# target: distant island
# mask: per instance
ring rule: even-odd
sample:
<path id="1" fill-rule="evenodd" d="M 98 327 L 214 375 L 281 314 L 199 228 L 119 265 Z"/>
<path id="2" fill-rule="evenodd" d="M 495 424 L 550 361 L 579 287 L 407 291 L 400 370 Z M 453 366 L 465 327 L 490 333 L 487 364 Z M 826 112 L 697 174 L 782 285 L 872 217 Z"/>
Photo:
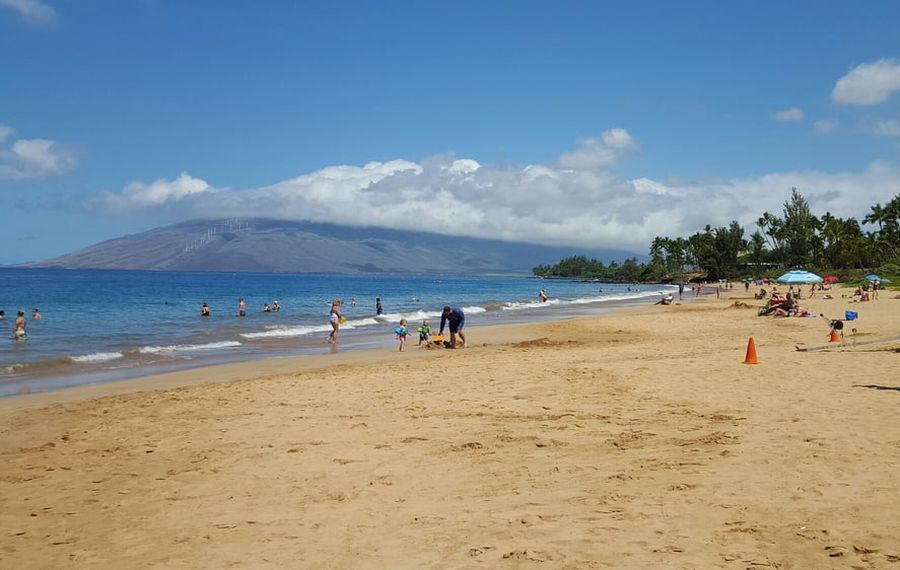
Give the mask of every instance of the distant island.
<path id="1" fill-rule="evenodd" d="M 577 248 L 510 242 L 369 227 L 362 228 L 320 223 L 287 221 L 268 219 L 214 219 L 194 220 L 105 241 L 71 253 L 43 261 L 27 264 L 26 267 L 81 269 L 113 269 L 228 272 L 305 273 L 480 273 L 530 273 L 535 264 L 548 263 L 574 253 L 613 262 L 635 257 L 632 252 L 610 249 Z"/>

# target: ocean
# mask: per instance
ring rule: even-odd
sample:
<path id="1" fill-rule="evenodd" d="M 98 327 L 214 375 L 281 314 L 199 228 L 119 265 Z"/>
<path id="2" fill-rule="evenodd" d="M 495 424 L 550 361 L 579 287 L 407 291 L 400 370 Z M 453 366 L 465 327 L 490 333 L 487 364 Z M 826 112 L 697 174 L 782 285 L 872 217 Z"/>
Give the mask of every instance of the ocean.
<path id="1" fill-rule="evenodd" d="M 535 321 L 602 312 L 615 305 L 656 301 L 666 285 L 617 284 L 537 279 L 526 276 L 264 274 L 28 269 L 0 268 L 0 308 L 6 313 L 0 344 L 0 396 L 53 390 L 72 386 L 99 383 L 219 363 L 396 346 L 393 330 L 400 318 L 407 318 L 412 331 L 427 317 L 437 332 L 442 305 L 451 304 L 464 308 L 467 328 L 480 325 Z M 342 299 L 345 318 L 336 348 L 327 344 L 329 304 L 334 297 Z M 14 342 L 10 335 L 17 310 L 26 312 L 28 340 Z M 278 301 L 282 308 L 279 312 L 263 313 L 263 304 Z M 385 318 L 375 319 L 375 298 L 381 298 Z M 239 297 L 247 302 L 247 316 L 237 317 Z M 541 304 L 537 292 L 546 288 L 550 301 Z M 209 304 L 211 316 L 200 317 L 201 303 Z M 32 319 L 33 308 L 40 310 L 41 320 Z M 477 332 L 469 332 L 470 342 L 478 343 Z"/>

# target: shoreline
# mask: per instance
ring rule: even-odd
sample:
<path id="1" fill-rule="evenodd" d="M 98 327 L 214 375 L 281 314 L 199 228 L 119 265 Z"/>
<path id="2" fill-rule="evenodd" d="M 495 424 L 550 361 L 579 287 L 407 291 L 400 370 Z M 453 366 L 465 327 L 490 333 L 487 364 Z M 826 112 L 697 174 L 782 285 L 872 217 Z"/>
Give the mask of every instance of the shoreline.
<path id="1" fill-rule="evenodd" d="M 98 368 L 94 365 L 77 365 L 66 359 L 67 366 L 88 366 L 88 369 L 42 373 L 5 378 L 0 383 L 0 401 L 25 395 L 59 391 L 82 386 L 110 384 L 152 376 L 161 376 L 210 367 L 291 358 L 304 358 L 329 355 L 333 350 L 322 341 L 326 332 L 287 338 L 276 337 L 255 342 L 244 339 L 240 350 L 227 347 L 205 353 L 195 353 L 187 359 L 179 359 L 115 368 Z M 524 310 L 501 311 L 493 310 L 478 312 L 469 317 L 469 326 L 491 326 L 513 324 L 528 324 L 582 315 L 599 314 L 618 308 L 644 305 L 656 293 L 640 292 L 631 298 L 614 298 L 582 304 L 556 304 L 552 302 L 542 307 L 537 304 Z M 347 352 L 385 348 L 394 344 L 386 324 L 393 321 L 383 321 L 380 328 L 350 325 L 342 331 L 338 351 Z M 215 344 L 228 345 L 232 342 L 219 342 Z"/>
<path id="2" fill-rule="evenodd" d="M 470 348 L 458 350 L 381 350 L 204 369 L 189 386 L 176 374 L 117 385 L 121 393 L 94 398 L 84 389 L 17 397 L 15 405 L 0 400 L 0 525 L 8 530 L 0 564 L 12 566 L 277 567 L 414 567 L 692 567 L 736 569 L 749 567 L 885 567 L 900 561 L 900 490 L 894 472 L 900 458 L 900 426 L 895 422 L 900 341 L 879 346 L 862 342 L 897 335 L 900 300 L 889 298 L 853 305 L 842 299 L 800 301 L 813 311 L 833 317 L 849 308 L 859 313 L 832 352 L 798 352 L 795 347 L 826 343 L 828 326 L 821 318 L 757 318 L 753 299 L 734 289 L 727 297 L 613 311 L 609 315 L 471 329 Z M 760 364 L 742 364 L 749 337 L 755 338 Z"/>
<path id="3" fill-rule="evenodd" d="M 303 372 L 312 372 L 334 366 L 363 365 L 375 365 L 390 362 L 397 358 L 396 342 L 392 342 L 391 348 L 374 348 L 339 350 L 335 353 L 277 357 L 218 364 L 206 364 L 191 368 L 118 380 L 73 386 L 52 390 L 0 397 L 0 413 L 24 406 L 31 407 L 78 402 L 106 397 L 198 386 L 210 383 L 226 383 L 240 381 L 251 381 L 256 378 Z M 469 327 L 465 330 L 498 335 L 506 342 L 526 341 L 528 327 L 538 323 L 561 322 L 573 319 L 590 317 L 562 316 L 558 319 L 554 319 L 511 324 L 488 325 Z M 407 342 L 406 348 L 400 356 L 404 358 L 422 358 L 447 350 L 420 348 Z M 614 310 L 633 310 L 641 307 L 622 307 Z M 477 346 L 488 346 L 487 342 Z"/>
<path id="4" fill-rule="evenodd" d="M 353 347 L 327 354 L 308 354 L 255 358 L 234 362 L 204 364 L 172 371 L 146 374 L 114 380 L 95 382 L 40 391 L 0 396 L 0 412 L 18 408 L 68 403 L 134 393 L 194 386 L 210 383 L 245 381 L 259 377 L 319 370 L 334 366 L 377 364 L 391 362 L 396 352 L 396 341 L 384 341 L 390 347 L 368 348 Z M 627 301 L 616 301 L 614 305 L 594 308 L 585 314 L 565 313 L 553 315 L 538 314 L 536 319 L 509 323 L 468 326 L 466 330 L 495 335 L 496 342 L 481 342 L 476 346 L 488 346 L 501 343 L 528 341 L 528 329 L 536 325 L 602 317 L 617 314 L 637 313 L 654 307 L 640 299 Z M 418 357 L 426 357 L 430 354 L 443 352 L 443 349 L 428 349 L 415 346 L 410 339 L 402 356 L 407 357 L 413 352 Z M 696 302 L 686 296 L 682 302 Z"/>

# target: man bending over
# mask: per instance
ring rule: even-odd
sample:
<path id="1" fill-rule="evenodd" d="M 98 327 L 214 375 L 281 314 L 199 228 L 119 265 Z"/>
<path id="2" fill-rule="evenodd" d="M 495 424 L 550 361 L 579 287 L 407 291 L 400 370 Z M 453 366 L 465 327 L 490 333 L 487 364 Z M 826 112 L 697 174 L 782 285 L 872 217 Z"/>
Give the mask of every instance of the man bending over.
<path id="1" fill-rule="evenodd" d="M 463 345 L 463 348 L 467 347 L 467 344 L 464 332 L 463 332 L 465 317 L 463 310 L 457 306 L 444 306 L 442 313 L 440 325 L 439 334 L 443 334 L 445 324 L 449 324 L 450 338 L 450 348 L 456 348 L 456 335 L 458 334 Z"/>

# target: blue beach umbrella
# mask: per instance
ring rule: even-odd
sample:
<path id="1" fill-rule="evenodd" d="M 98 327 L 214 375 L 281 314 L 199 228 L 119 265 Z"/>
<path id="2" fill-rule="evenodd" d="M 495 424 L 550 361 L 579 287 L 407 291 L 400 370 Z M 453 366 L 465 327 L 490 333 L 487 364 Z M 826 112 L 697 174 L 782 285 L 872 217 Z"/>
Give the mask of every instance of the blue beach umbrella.
<path id="1" fill-rule="evenodd" d="M 866 276 L 866 279 L 870 281 L 871 282 L 877 281 L 890 283 L 891 281 L 890 279 L 879 277 L 878 275 L 874 274 L 870 274 Z"/>
<path id="2" fill-rule="evenodd" d="M 792 270 L 777 278 L 778 282 L 789 284 L 798 284 L 817 283 L 822 281 L 821 277 L 813 273 L 803 270 Z"/>

